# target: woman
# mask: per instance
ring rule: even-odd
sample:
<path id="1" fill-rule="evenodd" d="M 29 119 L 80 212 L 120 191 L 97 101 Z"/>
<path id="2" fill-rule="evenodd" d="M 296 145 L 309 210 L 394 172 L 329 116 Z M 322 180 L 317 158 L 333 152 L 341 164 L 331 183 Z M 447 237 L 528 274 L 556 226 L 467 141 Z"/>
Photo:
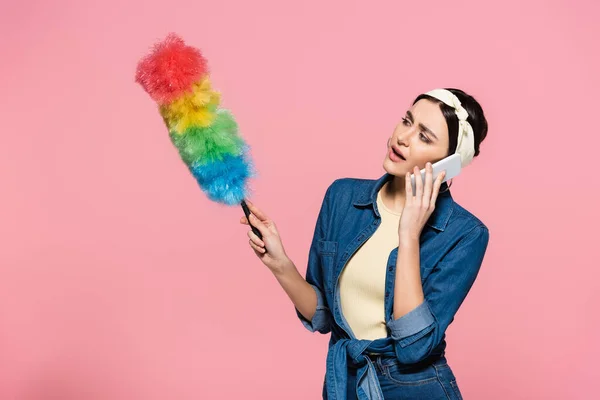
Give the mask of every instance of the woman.
<path id="1" fill-rule="evenodd" d="M 318 217 L 310 250 L 306 279 L 301 276 L 296 267 L 286 254 L 274 222 L 254 204 L 248 202 L 251 213 L 249 222 L 262 233 L 262 240 L 249 230 L 250 245 L 260 259 L 273 273 L 294 304 L 299 318 L 307 329 L 330 334 L 323 399 L 462 399 L 456 379 L 445 357 L 445 332 L 474 282 L 480 268 L 489 240 L 489 230 L 479 219 L 453 201 L 442 173 L 434 182 L 430 164 L 454 153 L 460 154 L 462 167 L 466 167 L 479 152 L 479 147 L 487 133 L 487 122 L 480 105 L 474 98 L 457 89 L 436 89 L 417 97 L 387 143 L 387 151 L 383 165 L 386 173 L 377 180 L 345 178 L 335 180 L 327 190 Z M 417 176 L 415 194 L 410 183 L 411 172 Z M 424 182 L 418 171 L 426 167 Z M 249 224 L 243 216 L 240 223 Z"/>

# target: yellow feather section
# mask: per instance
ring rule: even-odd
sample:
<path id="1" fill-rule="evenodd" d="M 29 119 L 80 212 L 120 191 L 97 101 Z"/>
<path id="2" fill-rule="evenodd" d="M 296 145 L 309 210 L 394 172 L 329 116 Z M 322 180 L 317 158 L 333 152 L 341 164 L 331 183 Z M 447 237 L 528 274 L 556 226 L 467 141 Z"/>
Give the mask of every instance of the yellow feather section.
<path id="1" fill-rule="evenodd" d="M 213 123 L 215 116 L 215 112 L 220 103 L 220 94 L 212 89 L 208 75 L 202 79 L 194 83 L 191 91 L 180 97 L 169 104 L 160 107 L 160 113 L 168 127 L 169 131 L 182 134 L 191 126 L 208 127 Z"/>

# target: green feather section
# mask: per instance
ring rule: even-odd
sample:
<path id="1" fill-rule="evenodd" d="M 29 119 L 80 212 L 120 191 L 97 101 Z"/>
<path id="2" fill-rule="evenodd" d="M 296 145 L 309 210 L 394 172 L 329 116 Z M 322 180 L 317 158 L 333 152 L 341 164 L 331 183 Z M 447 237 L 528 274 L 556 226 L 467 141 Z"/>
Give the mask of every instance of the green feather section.
<path id="1" fill-rule="evenodd" d="M 230 112 L 224 109 L 218 109 L 216 117 L 212 125 L 208 127 L 201 127 L 191 126 L 181 135 L 173 131 L 170 132 L 170 137 L 173 143 L 177 148 L 182 159 L 187 165 L 197 162 L 201 164 L 217 161 L 222 161 L 225 155 L 239 155 L 243 152 L 244 141 L 238 134 L 238 126 Z"/>

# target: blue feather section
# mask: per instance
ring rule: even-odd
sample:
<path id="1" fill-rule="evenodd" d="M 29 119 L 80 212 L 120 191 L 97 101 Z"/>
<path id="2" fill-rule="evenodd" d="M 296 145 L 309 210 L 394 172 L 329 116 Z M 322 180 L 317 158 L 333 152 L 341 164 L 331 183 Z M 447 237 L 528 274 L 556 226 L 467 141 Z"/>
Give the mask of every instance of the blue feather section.
<path id="1" fill-rule="evenodd" d="M 229 205 L 239 205 L 248 195 L 246 186 L 248 178 L 256 175 L 249 155 L 249 146 L 245 145 L 241 155 L 225 155 L 221 161 L 216 161 L 208 163 L 202 163 L 194 162 L 189 168 L 201 188 L 211 200 Z"/>

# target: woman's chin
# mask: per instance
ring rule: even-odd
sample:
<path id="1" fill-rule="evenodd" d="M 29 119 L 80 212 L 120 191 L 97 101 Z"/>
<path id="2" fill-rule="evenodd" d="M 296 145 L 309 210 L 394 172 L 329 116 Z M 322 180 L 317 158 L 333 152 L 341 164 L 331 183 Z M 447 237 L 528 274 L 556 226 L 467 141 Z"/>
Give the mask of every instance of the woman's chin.
<path id="1" fill-rule="evenodd" d="M 396 163 L 395 163 L 386 156 L 383 163 L 383 167 L 386 172 L 392 175 L 399 176 L 404 176 L 406 172 L 405 165 L 401 166 Z"/>

